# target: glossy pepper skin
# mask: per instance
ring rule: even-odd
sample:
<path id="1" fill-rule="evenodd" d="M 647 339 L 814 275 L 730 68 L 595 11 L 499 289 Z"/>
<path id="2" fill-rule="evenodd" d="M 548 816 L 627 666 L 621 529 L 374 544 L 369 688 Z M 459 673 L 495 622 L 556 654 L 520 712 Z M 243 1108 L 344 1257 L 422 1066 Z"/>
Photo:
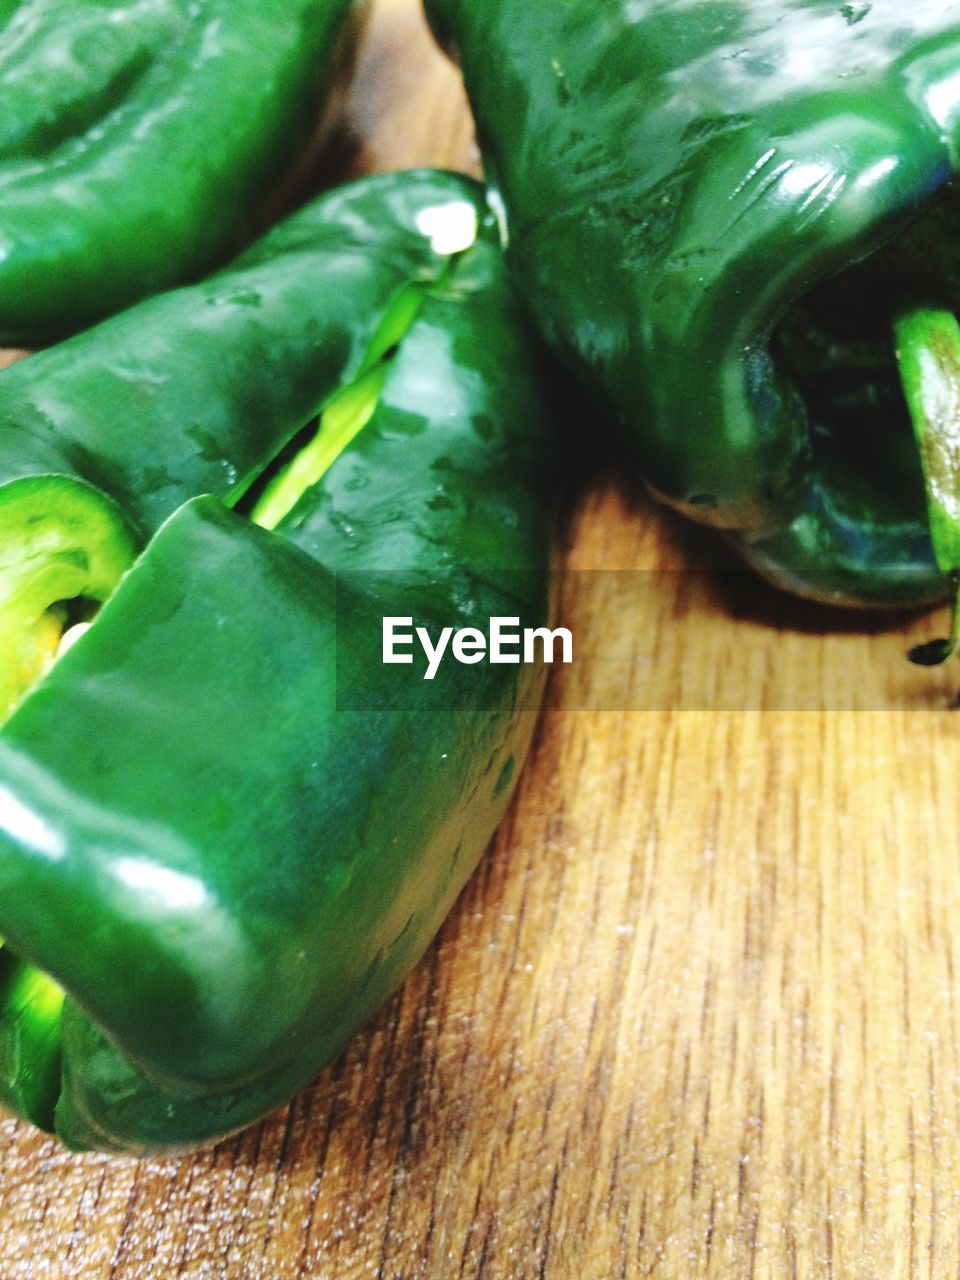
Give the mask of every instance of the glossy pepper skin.
<path id="1" fill-rule="evenodd" d="M 154 297 L 56 346 L 27 357 L 0 376 L 0 505 L 13 486 L 40 476 L 69 475 L 112 497 L 142 544 L 186 499 L 209 492 L 233 506 L 274 458 L 340 386 L 358 378 L 385 316 L 404 291 L 436 285 L 449 265 L 450 254 L 436 251 L 428 213 L 452 205 L 473 207 L 479 222 L 489 217 L 478 187 L 446 173 L 418 171 L 377 176 L 321 196 L 260 240 L 230 266 L 201 283 Z"/>
<path id="2" fill-rule="evenodd" d="M 382 616 L 412 614 L 424 625 L 470 625 L 502 613 L 536 626 L 548 620 L 552 483 L 543 459 L 553 433 L 538 383 L 539 361 L 516 310 L 478 187 L 451 175 L 412 175 L 385 183 L 418 187 L 432 212 L 454 204 L 477 215 L 479 236 L 430 287 L 394 351 L 373 417 L 271 533 L 207 497 L 186 503 L 165 522 L 84 635 L 20 704 L 0 733 L 0 789 L 15 802 L 0 809 L 0 930 L 10 947 L 64 985 L 62 1088 L 55 1107 L 55 1129 L 69 1146 L 134 1152 L 180 1148 L 218 1137 L 259 1118 L 311 1078 L 397 985 L 429 943 L 501 818 L 529 743 L 544 671 L 533 667 L 444 666 L 435 682 L 398 697 L 395 671 L 378 663 Z"/>
<path id="3" fill-rule="evenodd" d="M 950 185 L 960 164 L 960 11 L 942 2 L 753 0 L 677 4 L 674 0 L 470 0 L 426 0 L 433 27 L 462 65 L 491 185 L 504 212 L 510 259 L 541 331 L 616 412 L 637 465 L 656 494 L 693 518 L 725 529 L 747 559 L 775 582 L 798 593 L 868 606 L 924 602 L 944 592 L 927 531 L 922 480 L 896 375 L 891 330 L 898 307 L 960 302 L 955 249 L 960 218 Z"/>
<path id="4" fill-rule="evenodd" d="M 225 257 L 261 210 L 277 180 L 315 133 L 323 94 L 332 87 L 339 38 L 353 0 L 12 0 L 0 7 L 0 83 L 3 87 L 0 155 L 0 338 L 27 346 L 44 343 L 104 318 L 148 295 L 200 275 Z"/>

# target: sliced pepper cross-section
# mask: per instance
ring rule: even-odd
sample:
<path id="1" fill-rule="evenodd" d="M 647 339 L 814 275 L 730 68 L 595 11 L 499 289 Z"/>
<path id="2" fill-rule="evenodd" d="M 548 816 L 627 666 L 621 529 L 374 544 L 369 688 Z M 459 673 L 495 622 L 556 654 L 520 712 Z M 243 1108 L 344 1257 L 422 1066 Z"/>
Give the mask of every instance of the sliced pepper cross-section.
<path id="1" fill-rule="evenodd" d="M 120 510 L 103 494 L 73 477 L 46 476 L 22 479 L 0 487 L 0 722 L 54 661 L 71 610 L 82 604 L 95 607 L 109 596 L 134 558 L 135 543 Z"/>

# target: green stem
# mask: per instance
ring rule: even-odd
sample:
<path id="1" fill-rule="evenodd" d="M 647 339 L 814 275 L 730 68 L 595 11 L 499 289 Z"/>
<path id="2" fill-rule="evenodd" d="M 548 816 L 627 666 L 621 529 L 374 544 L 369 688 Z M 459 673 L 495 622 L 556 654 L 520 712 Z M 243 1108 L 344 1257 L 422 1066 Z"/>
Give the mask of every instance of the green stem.
<path id="1" fill-rule="evenodd" d="M 960 325 L 952 312 L 922 308 L 898 316 L 893 327 L 904 393 L 920 455 L 925 483 L 931 541 L 938 566 L 949 578 L 952 594 L 950 637 L 913 647 L 908 656 L 910 660 L 921 665 L 939 665 L 956 652 L 960 641 Z"/>

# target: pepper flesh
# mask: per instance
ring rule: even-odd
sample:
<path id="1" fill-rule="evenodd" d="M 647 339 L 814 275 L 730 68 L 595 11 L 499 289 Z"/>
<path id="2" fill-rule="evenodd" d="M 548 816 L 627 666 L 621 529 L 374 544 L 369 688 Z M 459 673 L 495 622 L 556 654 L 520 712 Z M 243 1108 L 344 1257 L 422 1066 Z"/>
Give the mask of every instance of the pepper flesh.
<path id="1" fill-rule="evenodd" d="M 0 487 L 0 722 L 54 660 L 61 638 L 65 615 L 57 607 L 78 599 L 101 603 L 112 591 L 134 558 L 134 542 L 120 512 L 98 492 L 71 477 L 47 475 Z"/>
<path id="2" fill-rule="evenodd" d="M 697 520 L 724 528 L 747 560 L 779 585 L 818 598 L 870 605 L 927 601 L 945 590 L 930 547 L 919 465 L 898 442 L 911 440 L 902 393 L 886 390 L 893 361 L 889 324 L 903 307 L 932 301 L 901 296 L 910 272 L 899 271 L 895 284 L 871 271 L 913 259 L 901 236 L 923 213 L 928 246 L 947 261 L 960 223 L 949 185 L 960 156 L 960 30 L 949 6 L 927 0 L 906 7 L 892 0 L 857 6 L 796 0 L 677 5 L 673 0 L 575 0 L 562 4 L 530 4 L 523 0 L 427 0 L 430 20 L 461 62 L 490 182 L 504 211 L 511 263 L 543 335 L 570 360 L 621 422 L 639 468 L 657 495 Z M 872 432 L 848 439 L 849 412 L 802 397 L 779 332 L 805 298 L 815 300 L 823 281 L 858 264 L 844 313 L 873 330 L 878 300 L 885 357 Z M 936 286 L 960 301 L 960 273 L 949 260 Z M 854 304 L 865 282 L 874 298 L 859 311 Z M 827 343 L 836 351 L 843 345 L 827 324 Z"/>
<path id="3" fill-rule="evenodd" d="M 62 1093 L 56 1105 L 56 1129 L 68 1145 L 133 1151 L 184 1146 L 220 1136 L 261 1116 L 313 1076 L 401 979 L 429 942 L 501 817 L 530 739 L 543 672 L 529 668 L 452 668 L 417 701 L 390 706 L 393 687 L 368 643 L 384 614 L 414 612 L 426 622 L 465 625 L 504 611 L 538 625 L 547 620 L 551 490 L 542 460 L 550 429 L 536 382 L 537 356 L 521 327 L 476 186 L 451 176 L 411 175 L 375 187 L 406 208 L 472 210 L 477 243 L 446 267 L 406 319 L 390 313 L 353 367 L 362 380 L 389 334 L 397 339 L 374 412 L 269 534 L 207 498 L 188 503 L 167 520 L 86 633 L 17 709 L 0 734 L 0 785 L 17 805 L 0 811 L 0 925 L 15 951 L 65 987 Z"/>
<path id="4" fill-rule="evenodd" d="M 353 0 L 23 0 L 0 11 L 0 78 L 5 90 L 0 130 L 0 337 L 31 346 L 86 326 L 154 292 L 200 274 L 236 248 L 281 175 L 316 130 L 321 99 L 336 83 L 337 42 Z"/>

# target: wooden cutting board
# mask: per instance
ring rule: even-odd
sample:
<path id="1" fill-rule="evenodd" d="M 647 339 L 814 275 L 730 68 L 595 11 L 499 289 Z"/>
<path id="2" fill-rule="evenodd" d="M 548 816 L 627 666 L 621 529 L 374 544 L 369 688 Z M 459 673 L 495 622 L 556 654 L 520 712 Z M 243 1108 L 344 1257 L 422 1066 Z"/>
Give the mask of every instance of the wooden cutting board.
<path id="1" fill-rule="evenodd" d="M 565 531 L 564 617 L 576 640 L 576 664 L 554 679 L 535 749 L 506 823 L 434 947 L 400 993 L 314 1086 L 257 1129 L 193 1158 L 136 1161 L 74 1156 L 10 1119 L 0 1123 L 0 1280 L 322 1277 L 326 1280 L 610 1280 L 622 1276 L 882 1279 L 955 1276 L 960 1268 L 960 1059 L 958 1055 L 960 718 L 942 709 L 947 685 L 904 664 L 905 647 L 938 631 L 943 620 L 852 618 L 793 604 L 729 572 L 687 573 L 716 559 L 715 542 L 664 515 L 630 489 L 607 479 L 583 493 Z M 477 171 L 471 128 L 456 75 L 431 47 L 414 0 L 379 0 L 349 109 L 354 135 L 335 176 L 431 163 Z"/>

